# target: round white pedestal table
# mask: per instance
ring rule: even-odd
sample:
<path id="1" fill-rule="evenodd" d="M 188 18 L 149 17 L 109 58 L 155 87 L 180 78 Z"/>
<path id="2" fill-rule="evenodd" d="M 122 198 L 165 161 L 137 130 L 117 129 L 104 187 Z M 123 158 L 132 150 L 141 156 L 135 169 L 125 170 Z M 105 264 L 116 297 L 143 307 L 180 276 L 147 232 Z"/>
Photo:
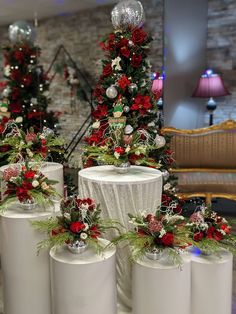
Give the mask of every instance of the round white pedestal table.
<path id="1" fill-rule="evenodd" d="M 102 255 L 98 255 L 90 248 L 80 254 L 74 254 L 68 251 L 65 245 L 61 247 L 53 247 L 50 252 L 51 266 L 52 305 L 53 309 L 53 314 L 88 314 L 92 313 L 101 314 L 117 314 L 116 295 L 115 255 L 115 248 L 111 248 L 102 253 Z M 110 242 L 102 240 L 106 244 Z"/>
<path id="2" fill-rule="evenodd" d="M 33 220 L 45 219 L 51 215 L 49 212 L 39 212 L 25 213 L 15 210 L 10 210 L 3 213 L 0 221 L 1 225 L 1 241 L 2 249 L 1 256 L 3 279 L 3 292 L 4 314 L 24 314 L 28 313 L 41 314 L 51 314 L 50 285 L 50 280 L 49 257 L 48 251 L 42 251 L 37 257 L 37 244 L 42 240 L 46 238 L 46 234 L 34 230 L 30 223 Z"/>
<path id="3" fill-rule="evenodd" d="M 150 260 L 146 257 L 135 262 L 133 269 L 133 277 L 132 281 L 133 293 L 133 298 L 132 302 L 133 314 L 152 314 L 156 313 L 165 314 L 190 314 L 191 302 L 191 257 L 187 255 L 183 257 L 183 264 L 181 268 L 169 262 L 165 257 L 157 261 Z"/>
<path id="4" fill-rule="evenodd" d="M 232 254 L 227 252 L 222 252 L 221 256 L 220 258 L 216 256 L 212 255 L 208 256 L 192 256 L 192 308 L 191 314 L 231 314 L 232 300 L 232 275 L 233 267 L 232 263 L 233 259 Z"/>
<path id="5" fill-rule="evenodd" d="M 151 168 L 138 166 L 131 166 L 127 174 L 120 174 L 115 171 L 114 166 L 98 166 L 84 169 L 79 172 L 79 195 L 82 197 L 91 197 L 98 203 L 100 203 L 103 217 L 117 220 L 124 225 L 126 229 L 130 229 L 128 213 L 136 214 L 146 210 L 154 213 L 161 202 L 162 186 L 162 175 L 160 171 Z M 129 260 L 129 253 L 128 249 L 122 249 L 118 247 L 117 252 L 117 276 L 118 298 L 119 307 L 121 307 L 121 311 L 127 311 L 131 306 L 131 266 Z"/>

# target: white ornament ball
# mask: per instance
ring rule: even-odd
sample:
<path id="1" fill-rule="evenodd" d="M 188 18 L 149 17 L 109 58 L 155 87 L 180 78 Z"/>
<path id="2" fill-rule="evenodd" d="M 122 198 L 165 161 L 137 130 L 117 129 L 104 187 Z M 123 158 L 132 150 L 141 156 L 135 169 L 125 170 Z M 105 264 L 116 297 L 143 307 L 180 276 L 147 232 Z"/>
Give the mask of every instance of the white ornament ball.
<path id="1" fill-rule="evenodd" d="M 125 130 L 124 128 L 124 133 L 127 135 L 131 134 L 133 131 L 133 127 L 130 125 L 126 125 Z"/>
<path id="2" fill-rule="evenodd" d="M 138 88 L 136 83 L 133 83 L 129 85 L 129 92 L 132 93 L 136 91 L 137 89 Z"/>
<path id="3" fill-rule="evenodd" d="M 169 172 L 167 170 L 163 170 L 165 171 L 162 171 L 162 176 L 165 183 L 168 179 L 169 177 Z"/>
<path id="4" fill-rule="evenodd" d="M 114 87 L 116 86 L 111 86 L 107 88 L 106 91 L 106 95 L 107 97 L 112 99 L 117 97 L 118 92 L 116 88 Z"/>
<path id="5" fill-rule="evenodd" d="M 130 110 L 129 106 L 124 106 L 123 111 L 127 113 L 127 112 L 131 111 Z"/>
<path id="6" fill-rule="evenodd" d="M 163 136 L 157 135 L 156 136 L 154 140 L 155 143 L 158 148 L 160 148 L 164 146 L 165 146 L 166 142 L 165 138 Z"/>
<path id="7" fill-rule="evenodd" d="M 3 90 L 2 95 L 2 96 L 8 98 L 9 95 L 11 91 L 11 90 L 8 86 Z"/>

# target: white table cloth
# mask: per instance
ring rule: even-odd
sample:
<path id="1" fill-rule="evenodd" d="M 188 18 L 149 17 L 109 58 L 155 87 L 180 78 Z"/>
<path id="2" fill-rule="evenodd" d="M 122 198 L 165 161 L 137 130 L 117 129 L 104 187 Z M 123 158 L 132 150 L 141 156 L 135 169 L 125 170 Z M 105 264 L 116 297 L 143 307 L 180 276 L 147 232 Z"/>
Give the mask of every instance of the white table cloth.
<path id="1" fill-rule="evenodd" d="M 117 314 L 116 295 L 115 255 L 115 248 L 111 248 L 105 251 L 102 255 L 98 255 L 90 248 L 80 254 L 73 254 L 69 252 L 65 245 L 59 248 L 52 248 L 50 252 L 51 262 L 51 276 L 52 294 L 53 314 L 90 314 L 94 313 L 99 314 Z M 107 240 L 105 243 L 109 243 Z"/>
<path id="2" fill-rule="evenodd" d="M 42 251 L 37 257 L 37 243 L 46 238 L 46 234 L 34 230 L 30 223 L 31 220 L 45 219 L 51 215 L 47 212 L 39 212 L 25 213 L 14 210 L 3 213 L 0 222 L 2 252 L 1 257 L 3 278 L 4 314 L 51 314 L 50 285 L 49 260 L 49 255 L 47 251 Z"/>
<path id="3" fill-rule="evenodd" d="M 133 314 L 190 314 L 191 302 L 191 257 L 187 255 L 183 257 L 183 264 L 181 269 L 169 262 L 164 257 L 157 261 L 149 260 L 146 256 L 142 260 L 138 260 L 134 265 L 133 270 L 132 288 L 133 286 L 133 298 L 132 302 L 133 306 Z"/>
<path id="4" fill-rule="evenodd" d="M 207 256 L 192 256 L 192 261 L 192 314 L 231 314 L 232 300 L 232 273 L 233 267 L 232 263 L 233 259 L 232 254 L 227 252 L 222 252 L 221 258 L 213 255 Z"/>
<path id="5" fill-rule="evenodd" d="M 82 197 L 91 197 L 98 203 L 100 203 L 103 217 L 117 220 L 124 225 L 126 229 L 130 229 L 128 213 L 136 214 L 147 209 L 147 212 L 155 212 L 161 202 L 162 186 L 162 175 L 160 171 L 151 168 L 138 166 L 132 166 L 128 173 L 124 174 L 119 174 L 115 171 L 113 166 L 99 166 L 84 169 L 79 172 L 79 195 Z M 129 256 L 129 250 L 117 248 L 117 277 L 118 297 L 119 305 L 124 312 L 131 307 L 131 266 L 128 260 Z"/>

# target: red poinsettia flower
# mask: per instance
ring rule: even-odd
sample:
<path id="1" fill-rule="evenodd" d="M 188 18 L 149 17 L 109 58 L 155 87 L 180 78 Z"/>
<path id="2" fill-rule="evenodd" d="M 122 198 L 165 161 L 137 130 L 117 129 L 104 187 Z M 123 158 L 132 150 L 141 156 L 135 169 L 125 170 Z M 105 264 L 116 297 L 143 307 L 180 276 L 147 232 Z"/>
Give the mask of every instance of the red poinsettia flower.
<path id="1" fill-rule="evenodd" d="M 163 235 L 161 239 L 161 243 L 165 245 L 165 246 L 169 246 L 173 245 L 174 239 L 174 235 L 172 233 L 168 232 L 167 233 Z"/>
<path id="2" fill-rule="evenodd" d="M 194 241 L 198 242 L 202 240 L 204 236 L 204 233 L 202 232 L 195 232 L 193 237 Z"/>
<path id="3" fill-rule="evenodd" d="M 108 115 L 108 110 L 107 105 L 103 104 L 102 105 L 98 105 L 96 109 L 96 111 L 95 109 L 92 113 L 92 117 L 97 120 L 99 120 Z"/>
<path id="4" fill-rule="evenodd" d="M 24 62 L 25 55 L 24 54 L 22 50 L 20 50 L 22 51 L 18 50 L 14 52 L 14 58 L 19 62 L 17 63 L 23 64 Z"/>
<path id="5" fill-rule="evenodd" d="M 28 87 L 32 83 L 32 79 L 33 79 L 31 74 L 27 74 L 23 76 L 22 79 L 22 84 L 23 84 Z"/>
<path id="6" fill-rule="evenodd" d="M 16 195 L 18 198 L 20 202 L 22 202 L 29 199 L 33 199 L 32 198 L 28 193 L 28 190 L 23 187 L 17 187 L 16 190 Z"/>
<path id="7" fill-rule="evenodd" d="M 131 81 L 125 76 L 127 75 L 123 75 L 118 81 L 118 83 L 121 89 L 122 88 L 123 90 L 127 89 L 125 88 L 131 84 Z"/>
<path id="8" fill-rule="evenodd" d="M 221 241 L 222 240 L 224 236 L 223 235 L 220 231 L 216 230 L 214 234 L 214 239 L 217 241 Z"/>
<path id="9" fill-rule="evenodd" d="M 215 231 L 215 228 L 212 226 L 210 226 L 207 231 L 206 237 L 211 239 L 211 237 L 212 239 Z"/>
<path id="10" fill-rule="evenodd" d="M 106 94 L 105 93 L 105 91 L 101 86 L 97 86 L 94 90 L 93 92 L 93 96 L 99 100 L 97 101 L 101 101 L 102 99 L 102 95 Z"/>
<path id="11" fill-rule="evenodd" d="M 131 64 L 134 68 L 138 68 L 140 65 L 142 61 L 142 56 L 140 55 L 136 55 L 136 54 L 132 56 L 131 60 Z"/>
<path id="12" fill-rule="evenodd" d="M 19 81 L 21 78 L 21 72 L 19 70 L 15 69 L 13 70 L 11 70 L 10 78 L 15 81 Z"/>
<path id="13" fill-rule="evenodd" d="M 130 108 L 131 110 L 138 111 L 141 115 L 145 115 L 147 111 L 148 110 L 152 108 L 151 100 L 150 96 L 144 96 L 140 94 L 138 94 L 135 98 L 134 102 Z"/>
<path id="14" fill-rule="evenodd" d="M 117 48 L 127 47 L 128 45 L 128 39 L 125 38 L 121 38 L 119 42 L 118 42 L 116 46 L 117 46 Z"/>
<path id="15" fill-rule="evenodd" d="M 112 72 L 112 67 L 110 62 L 109 64 L 105 65 L 103 69 L 103 75 L 104 77 L 109 76 Z"/>
<path id="16" fill-rule="evenodd" d="M 94 130 L 92 134 L 89 137 L 85 138 L 85 142 L 86 142 L 90 145 L 96 145 L 102 140 L 103 136 L 103 131 L 99 129 L 100 130 Z"/>
<path id="17" fill-rule="evenodd" d="M 125 153 L 125 149 L 123 147 L 119 146 L 117 147 L 115 147 L 114 151 L 119 154 L 122 155 Z"/>
<path id="18" fill-rule="evenodd" d="M 23 174 L 26 179 L 33 179 L 36 174 L 36 172 L 32 170 L 28 170 Z"/>
<path id="19" fill-rule="evenodd" d="M 13 87 L 12 91 L 11 96 L 13 100 L 17 100 L 19 98 L 20 94 L 20 89 L 16 87 Z"/>
<path id="20" fill-rule="evenodd" d="M 122 47 L 120 50 L 120 52 L 124 57 L 129 58 L 130 54 L 130 50 L 126 47 Z"/>
<path id="21" fill-rule="evenodd" d="M 229 234 L 231 229 L 230 226 L 229 226 L 226 224 L 222 224 L 220 228 L 222 230 L 227 234 Z"/>
<path id="22" fill-rule="evenodd" d="M 12 113 L 21 113 L 22 111 L 22 106 L 20 102 L 13 102 L 9 104 L 9 107 Z"/>
<path id="23" fill-rule="evenodd" d="M 72 222 L 70 225 L 70 231 L 72 231 L 74 233 L 78 233 L 82 231 L 86 227 L 85 224 L 79 221 L 75 221 L 77 222 Z"/>
<path id="24" fill-rule="evenodd" d="M 98 225 L 93 225 L 90 229 L 90 235 L 91 237 L 96 239 L 98 237 L 102 234 L 101 233 L 98 228 Z"/>
<path id="25" fill-rule="evenodd" d="M 140 28 L 137 28 L 133 30 L 132 35 L 132 40 L 134 44 L 140 45 L 144 43 L 144 42 L 147 38 L 147 34 L 144 30 Z"/>

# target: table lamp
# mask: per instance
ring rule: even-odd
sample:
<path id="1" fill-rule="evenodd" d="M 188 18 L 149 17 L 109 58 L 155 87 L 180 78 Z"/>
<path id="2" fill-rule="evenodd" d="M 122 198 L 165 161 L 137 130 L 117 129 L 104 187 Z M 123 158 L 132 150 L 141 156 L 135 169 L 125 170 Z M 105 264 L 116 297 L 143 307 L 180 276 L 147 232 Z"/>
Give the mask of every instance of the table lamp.
<path id="1" fill-rule="evenodd" d="M 230 95 L 230 93 L 225 86 L 222 79 L 218 74 L 214 74 L 212 70 L 207 70 L 200 78 L 198 82 L 198 85 L 193 94 L 192 97 L 209 98 L 208 102 L 206 107 L 209 113 L 209 125 L 213 125 L 213 113 L 217 106 L 217 105 L 214 99 L 216 97 L 220 97 Z"/>

